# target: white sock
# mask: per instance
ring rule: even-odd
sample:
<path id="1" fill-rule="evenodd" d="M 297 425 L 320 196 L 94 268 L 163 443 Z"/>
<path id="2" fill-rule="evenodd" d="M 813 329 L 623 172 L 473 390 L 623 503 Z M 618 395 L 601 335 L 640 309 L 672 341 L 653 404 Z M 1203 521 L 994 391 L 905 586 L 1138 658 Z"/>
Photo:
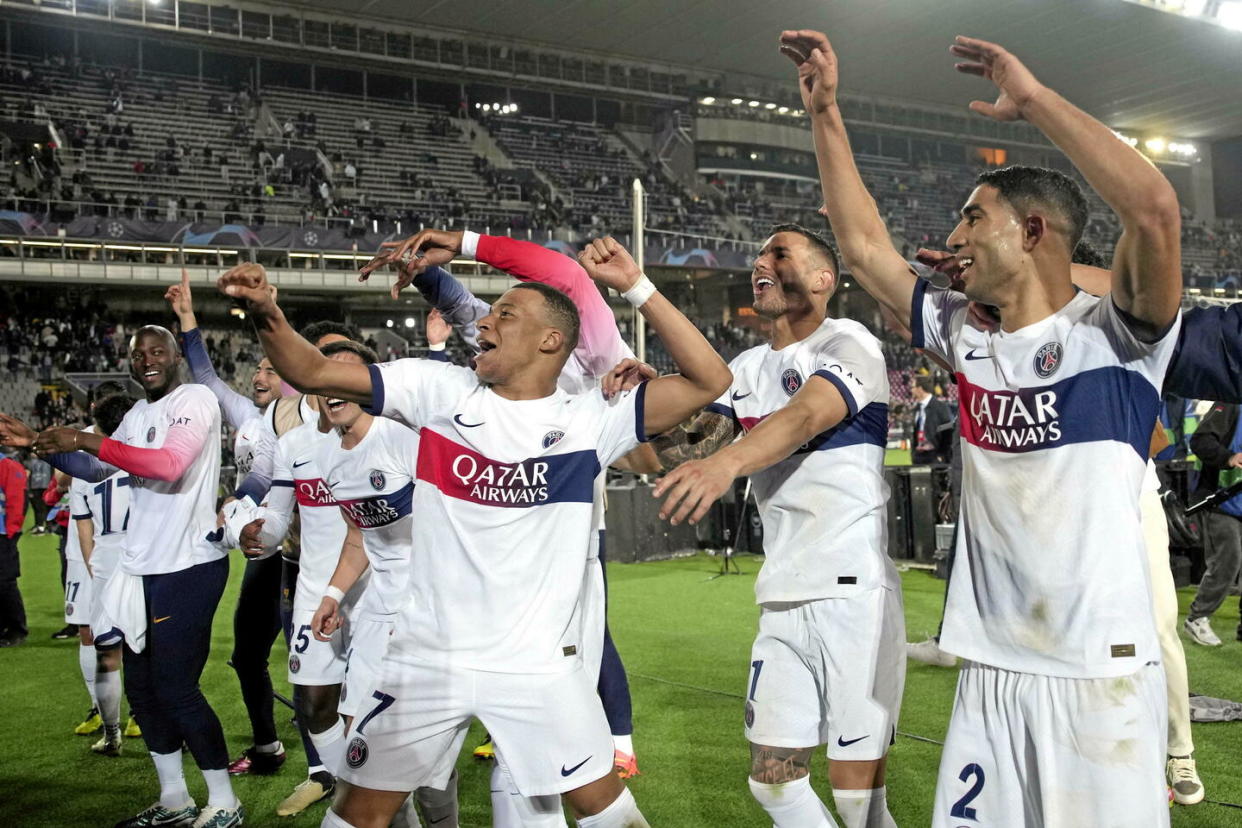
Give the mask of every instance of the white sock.
<path id="1" fill-rule="evenodd" d="M 185 783 L 182 765 L 182 751 L 178 750 L 172 753 L 164 754 L 151 753 L 160 785 L 160 806 L 171 809 L 179 809 L 193 803 Z"/>
<path id="2" fill-rule="evenodd" d="M 809 776 L 788 782 L 772 784 L 758 782 L 752 778 L 747 778 L 753 796 L 770 816 L 776 828 L 837 828 L 837 824 L 824 804 L 813 791 Z"/>
<path id="3" fill-rule="evenodd" d="M 510 783 L 507 774 L 499 762 L 494 762 L 491 774 L 489 787 L 492 807 L 492 828 L 521 828 L 521 817 L 514 802 L 515 798 L 510 790 Z"/>
<path id="4" fill-rule="evenodd" d="M 886 808 L 886 788 L 882 786 L 876 789 L 832 790 L 837 811 L 846 828 L 896 828 L 896 824 Z"/>
<path id="5" fill-rule="evenodd" d="M 621 735 L 613 734 L 612 739 L 614 745 L 614 749 L 630 756 L 635 756 L 633 745 L 632 734 Z"/>
<path id="6" fill-rule="evenodd" d="M 81 672 L 91 699 L 92 707 L 97 708 L 98 704 L 95 685 L 96 681 L 97 663 L 96 651 L 94 645 L 79 645 L 79 663 Z"/>
<path id="7" fill-rule="evenodd" d="M 99 670 L 95 678 L 95 690 L 101 717 L 107 729 L 120 728 L 120 714 L 122 690 L 120 675 L 120 671 L 105 671 Z"/>
<path id="8" fill-rule="evenodd" d="M 259 753 L 270 754 L 275 754 L 283 750 L 283 744 L 278 740 L 274 742 L 262 745 L 255 745 L 255 751 Z"/>
<path id="9" fill-rule="evenodd" d="M 326 811 L 321 823 L 321 828 L 355 828 L 351 824 L 347 822 L 338 815 L 329 807 Z"/>
<path id="10" fill-rule="evenodd" d="M 626 787 L 615 801 L 600 813 L 592 816 L 578 818 L 577 825 L 581 828 L 650 828 L 649 824 L 642 815 L 632 794 Z"/>
<path id="11" fill-rule="evenodd" d="M 335 776 L 341 772 L 346 748 L 344 721 L 338 716 L 336 722 L 328 729 L 320 733 L 310 732 L 311 740 L 319 754 L 322 763 L 327 770 Z"/>
<path id="12" fill-rule="evenodd" d="M 239 804 L 232 787 L 230 777 L 226 769 L 202 770 L 208 790 L 208 806 L 230 809 L 236 809 Z"/>

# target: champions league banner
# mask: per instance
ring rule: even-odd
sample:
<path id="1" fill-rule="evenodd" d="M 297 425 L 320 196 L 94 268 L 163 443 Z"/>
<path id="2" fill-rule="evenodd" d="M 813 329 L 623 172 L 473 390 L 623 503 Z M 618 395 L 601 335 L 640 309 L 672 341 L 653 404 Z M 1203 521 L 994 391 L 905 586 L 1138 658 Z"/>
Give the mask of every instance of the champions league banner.
<path id="1" fill-rule="evenodd" d="M 316 225 L 295 227 L 270 225 L 216 224 L 88 216 L 76 218 L 66 223 L 42 221 L 39 216 L 22 212 L 0 211 L 0 233 L 13 237 L 57 238 L 62 228 L 67 239 L 93 239 L 101 241 L 202 246 L 257 248 L 304 251 L 356 251 L 365 256 L 378 250 L 382 242 L 402 237 L 395 232 L 352 234 L 345 230 Z M 752 254 L 742 251 L 700 247 L 672 247 L 649 245 L 645 248 L 645 261 L 650 266 L 750 270 Z M 568 242 L 553 239 L 544 242 L 544 246 L 576 258 L 580 247 Z"/>

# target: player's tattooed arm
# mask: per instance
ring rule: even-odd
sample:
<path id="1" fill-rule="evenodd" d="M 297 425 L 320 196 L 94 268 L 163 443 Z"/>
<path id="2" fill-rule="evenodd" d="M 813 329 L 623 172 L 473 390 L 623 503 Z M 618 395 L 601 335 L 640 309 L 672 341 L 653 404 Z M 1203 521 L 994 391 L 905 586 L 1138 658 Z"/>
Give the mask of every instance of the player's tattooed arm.
<path id="1" fill-rule="evenodd" d="M 664 470 L 675 468 L 685 462 L 709 456 L 732 442 L 740 432 L 737 422 L 726 415 L 713 411 L 704 410 L 690 420 L 650 440 L 651 444 Z"/>
<path id="2" fill-rule="evenodd" d="M 790 782 L 808 776 L 810 763 L 814 748 L 790 748 L 774 747 L 751 744 L 752 765 L 751 776 L 755 781 L 766 784 L 778 784 Z"/>

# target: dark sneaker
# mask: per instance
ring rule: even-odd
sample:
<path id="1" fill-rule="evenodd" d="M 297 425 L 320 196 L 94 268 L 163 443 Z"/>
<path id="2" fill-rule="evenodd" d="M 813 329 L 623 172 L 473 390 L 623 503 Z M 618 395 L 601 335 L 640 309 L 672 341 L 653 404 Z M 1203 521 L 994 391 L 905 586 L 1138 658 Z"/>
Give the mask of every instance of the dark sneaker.
<path id="1" fill-rule="evenodd" d="M 67 624 L 66 626 L 52 634 L 50 638 L 57 640 L 64 640 L 78 637 L 78 626 L 73 624 Z"/>
<path id="2" fill-rule="evenodd" d="M 286 759 L 286 753 L 283 747 L 278 751 L 273 753 L 258 752 L 255 747 L 251 746 L 244 751 L 242 755 L 228 765 L 228 772 L 233 775 L 251 774 L 260 775 L 270 775 L 276 773 L 284 763 Z"/>

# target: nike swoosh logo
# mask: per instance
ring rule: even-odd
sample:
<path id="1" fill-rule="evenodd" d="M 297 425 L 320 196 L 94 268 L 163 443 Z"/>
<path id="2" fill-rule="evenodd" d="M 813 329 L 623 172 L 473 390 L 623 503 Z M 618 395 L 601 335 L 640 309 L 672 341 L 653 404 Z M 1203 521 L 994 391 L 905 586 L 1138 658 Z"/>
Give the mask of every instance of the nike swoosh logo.
<path id="1" fill-rule="evenodd" d="M 563 777 L 567 777 L 571 775 L 580 768 L 594 756 L 592 755 L 583 760 L 571 768 L 567 769 L 562 765 L 561 774 Z"/>
<path id="2" fill-rule="evenodd" d="M 292 467 L 296 469 L 310 462 L 311 461 L 303 461 L 299 463 L 294 463 Z"/>
<path id="3" fill-rule="evenodd" d="M 868 738 L 869 734 L 868 735 L 847 741 L 841 736 L 838 737 L 838 745 L 842 747 L 846 747 L 853 744 Z"/>
<path id="4" fill-rule="evenodd" d="M 972 349 L 966 353 L 965 358 L 967 360 L 982 360 L 993 359 L 993 355 L 987 355 L 979 356 L 975 355 L 975 349 Z"/>
<path id="5" fill-rule="evenodd" d="M 157 624 L 169 619 L 172 616 L 163 616 L 165 617 L 154 618 L 152 622 Z"/>
<path id="6" fill-rule="evenodd" d="M 732 400 L 737 401 L 745 398 L 751 395 L 752 392 L 748 392 L 745 394 L 740 394 L 736 392 L 732 392 Z"/>
<path id="7" fill-rule="evenodd" d="M 454 415 L 453 420 L 459 425 L 467 428 L 471 428 L 478 427 L 484 424 L 485 421 L 480 423 L 472 424 L 465 423 L 461 418 L 461 414 L 456 414 L 458 415 Z"/>

